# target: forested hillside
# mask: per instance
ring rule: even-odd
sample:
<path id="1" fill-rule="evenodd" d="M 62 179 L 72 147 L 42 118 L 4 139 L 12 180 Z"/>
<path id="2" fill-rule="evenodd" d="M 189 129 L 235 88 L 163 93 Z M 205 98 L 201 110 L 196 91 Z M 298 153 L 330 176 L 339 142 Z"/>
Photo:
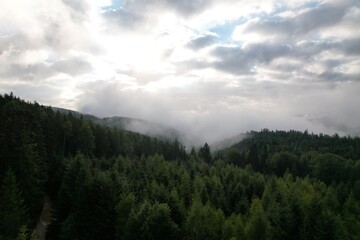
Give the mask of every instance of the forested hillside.
<path id="1" fill-rule="evenodd" d="M 85 119 L 90 120 L 95 123 L 100 125 L 105 126 L 112 128 L 116 128 L 120 130 L 126 130 L 141 133 L 149 136 L 158 138 L 166 141 L 171 140 L 178 139 L 182 137 L 179 131 L 175 129 L 151 122 L 133 118 L 125 117 L 120 117 L 116 116 L 114 117 L 110 117 L 100 118 L 93 115 L 85 114 L 75 111 L 56 107 L 52 107 L 53 110 L 68 115 L 70 112 L 73 116 L 78 117 L 82 116 Z"/>
<path id="2" fill-rule="evenodd" d="M 47 231 L 47 239 L 193 239 L 360 239 L 360 138 L 318 135 L 293 131 L 288 132 L 264 130 L 260 132 L 250 132 L 245 139 L 232 147 L 215 153 L 205 144 L 201 149 L 193 149 L 187 153 L 179 141 L 167 142 L 132 132 L 101 126 L 81 117 L 55 112 L 50 108 L 26 102 L 13 95 L 0 95 L 0 181 L 0 239 L 31 239 L 45 196 L 50 196 L 54 210 L 52 222 Z"/>

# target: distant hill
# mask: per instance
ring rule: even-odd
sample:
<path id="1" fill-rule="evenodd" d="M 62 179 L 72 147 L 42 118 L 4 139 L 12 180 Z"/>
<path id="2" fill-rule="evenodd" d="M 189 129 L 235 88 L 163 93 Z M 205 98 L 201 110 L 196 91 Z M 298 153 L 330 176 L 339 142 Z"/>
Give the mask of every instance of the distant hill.
<path id="1" fill-rule="evenodd" d="M 79 112 L 77 111 L 63 108 L 55 107 L 51 106 L 51 110 L 52 108 L 54 112 L 59 111 L 60 113 L 67 114 L 71 113 L 73 115 L 77 117 L 81 117 L 82 116 L 83 118 L 91 120 L 95 122 L 101 121 L 101 118 L 97 117 L 93 115 L 88 114 Z"/>
<path id="2" fill-rule="evenodd" d="M 293 130 L 287 131 L 271 131 L 267 129 L 263 129 L 261 132 L 251 131 L 245 134 L 239 136 L 245 136 L 231 147 L 246 152 L 250 152 L 250 149 L 255 146 L 260 152 L 265 151 L 270 155 L 277 152 L 291 152 L 300 155 L 301 153 L 314 151 L 324 153 L 333 153 L 345 158 L 354 159 L 360 159 L 360 138 L 347 136 L 340 137 L 339 135 L 335 134 L 331 136 L 324 134 L 319 134 L 308 133 L 307 131 L 303 132 Z"/>
<path id="3" fill-rule="evenodd" d="M 97 123 L 108 126 L 135 132 L 141 133 L 152 137 L 156 137 L 164 140 L 168 140 L 181 139 L 181 133 L 173 128 L 169 127 L 156 123 L 139 119 L 130 118 L 126 117 L 120 117 L 117 116 L 113 117 L 107 117 L 99 120 Z"/>
<path id="4" fill-rule="evenodd" d="M 61 108 L 56 107 L 52 107 L 53 111 L 58 111 L 66 114 L 70 113 L 78 117 L 82 116 L 83 118 L 88 119 L 98 124 L 110 127 L 139 133 L 165 140 L 173 141 L 175 139 L 182 139 L 182 135 L 179 131 L 175 129 L 170 127 L 164 126 L 160 124 L 144 120 L 126 117 L 121 117 L 117 116 L 111 117 L 100 118 L 96 116 L 72 110 Z"/>
<path id="5" fill-rule="evenodd" d="M 222 140 L 211 144 L 210 146 L 212 151 L 215 151 L 222 150 L 229 147 L 239 143 L 244 139 L 247 137 L 251 136 L 250 135 L 245 133 L 242 133 L 235 136 L 228 138 Z"/>

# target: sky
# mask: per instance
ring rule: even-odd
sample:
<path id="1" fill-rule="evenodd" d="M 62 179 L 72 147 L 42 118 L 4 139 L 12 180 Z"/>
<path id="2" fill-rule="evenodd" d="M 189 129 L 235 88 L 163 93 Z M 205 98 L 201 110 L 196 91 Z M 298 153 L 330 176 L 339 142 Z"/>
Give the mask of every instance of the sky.
<path id="1" fill-rule="evenodd" d="M 102 117 L 111 116 L 124 116 L 152 121 L 187 132 L 189 138 L 213 142 L 251 130 L 271 129 L 286 130 L 292 129 L 317 133 L 348 135 L 360 135 L 360 2 L 356 0 L 257 0 L 90 0 L 14 0 L 8 1 L 0 0 L 0 93 L 11 93 L 29 101 L 36 101 L 42 104 L 72 109 Z"/>

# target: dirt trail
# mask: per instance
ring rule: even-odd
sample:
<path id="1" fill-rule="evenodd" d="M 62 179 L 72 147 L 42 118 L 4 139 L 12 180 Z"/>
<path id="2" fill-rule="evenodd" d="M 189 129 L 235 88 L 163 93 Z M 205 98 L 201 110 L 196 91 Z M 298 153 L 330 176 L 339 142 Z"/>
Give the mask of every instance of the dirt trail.
<path id="1" fill-rule="evenodd" d="M 51 202 L 48 196 L 45 195 L 44 197 L 44 201 L 43 208 L 41 212 L 39 220 L 35 229 L 36 230 L 34 230 L 38 240 L 45 240 L 45 236 L 47 227 L 50 223 L 51 221 L 51 215 L 52 211 Z"/>

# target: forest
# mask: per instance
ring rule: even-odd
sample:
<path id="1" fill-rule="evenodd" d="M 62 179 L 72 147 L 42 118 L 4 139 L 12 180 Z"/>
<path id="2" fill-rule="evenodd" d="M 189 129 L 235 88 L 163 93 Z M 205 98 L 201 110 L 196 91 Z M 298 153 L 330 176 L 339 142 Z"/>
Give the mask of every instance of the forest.
<path id="1" fill-rule="evenodd" d="M 244 239 L 248 240 L 275 239 L 356 239 L 360 240 L 360 137 L 317 134 L 295 131 L 273 131 L 266 129 L 248 132 L 243 140 L 228 148 L 214 152 L 206 142 L 201 148 L 186 149 L 178 140 L 167 141 L 120 129 L 98 125 L 89 119 L 55 111 L 49 107 L 25 101 L 11 94 L 0 95 L 0 240 L 20 240 L 37 239 L 34 231 L 46 196 L 50 199 L 52 207 L 51 222 L 46 231 L 46 239 L 55 240 L 130 239 L 217 240 Z"/>

